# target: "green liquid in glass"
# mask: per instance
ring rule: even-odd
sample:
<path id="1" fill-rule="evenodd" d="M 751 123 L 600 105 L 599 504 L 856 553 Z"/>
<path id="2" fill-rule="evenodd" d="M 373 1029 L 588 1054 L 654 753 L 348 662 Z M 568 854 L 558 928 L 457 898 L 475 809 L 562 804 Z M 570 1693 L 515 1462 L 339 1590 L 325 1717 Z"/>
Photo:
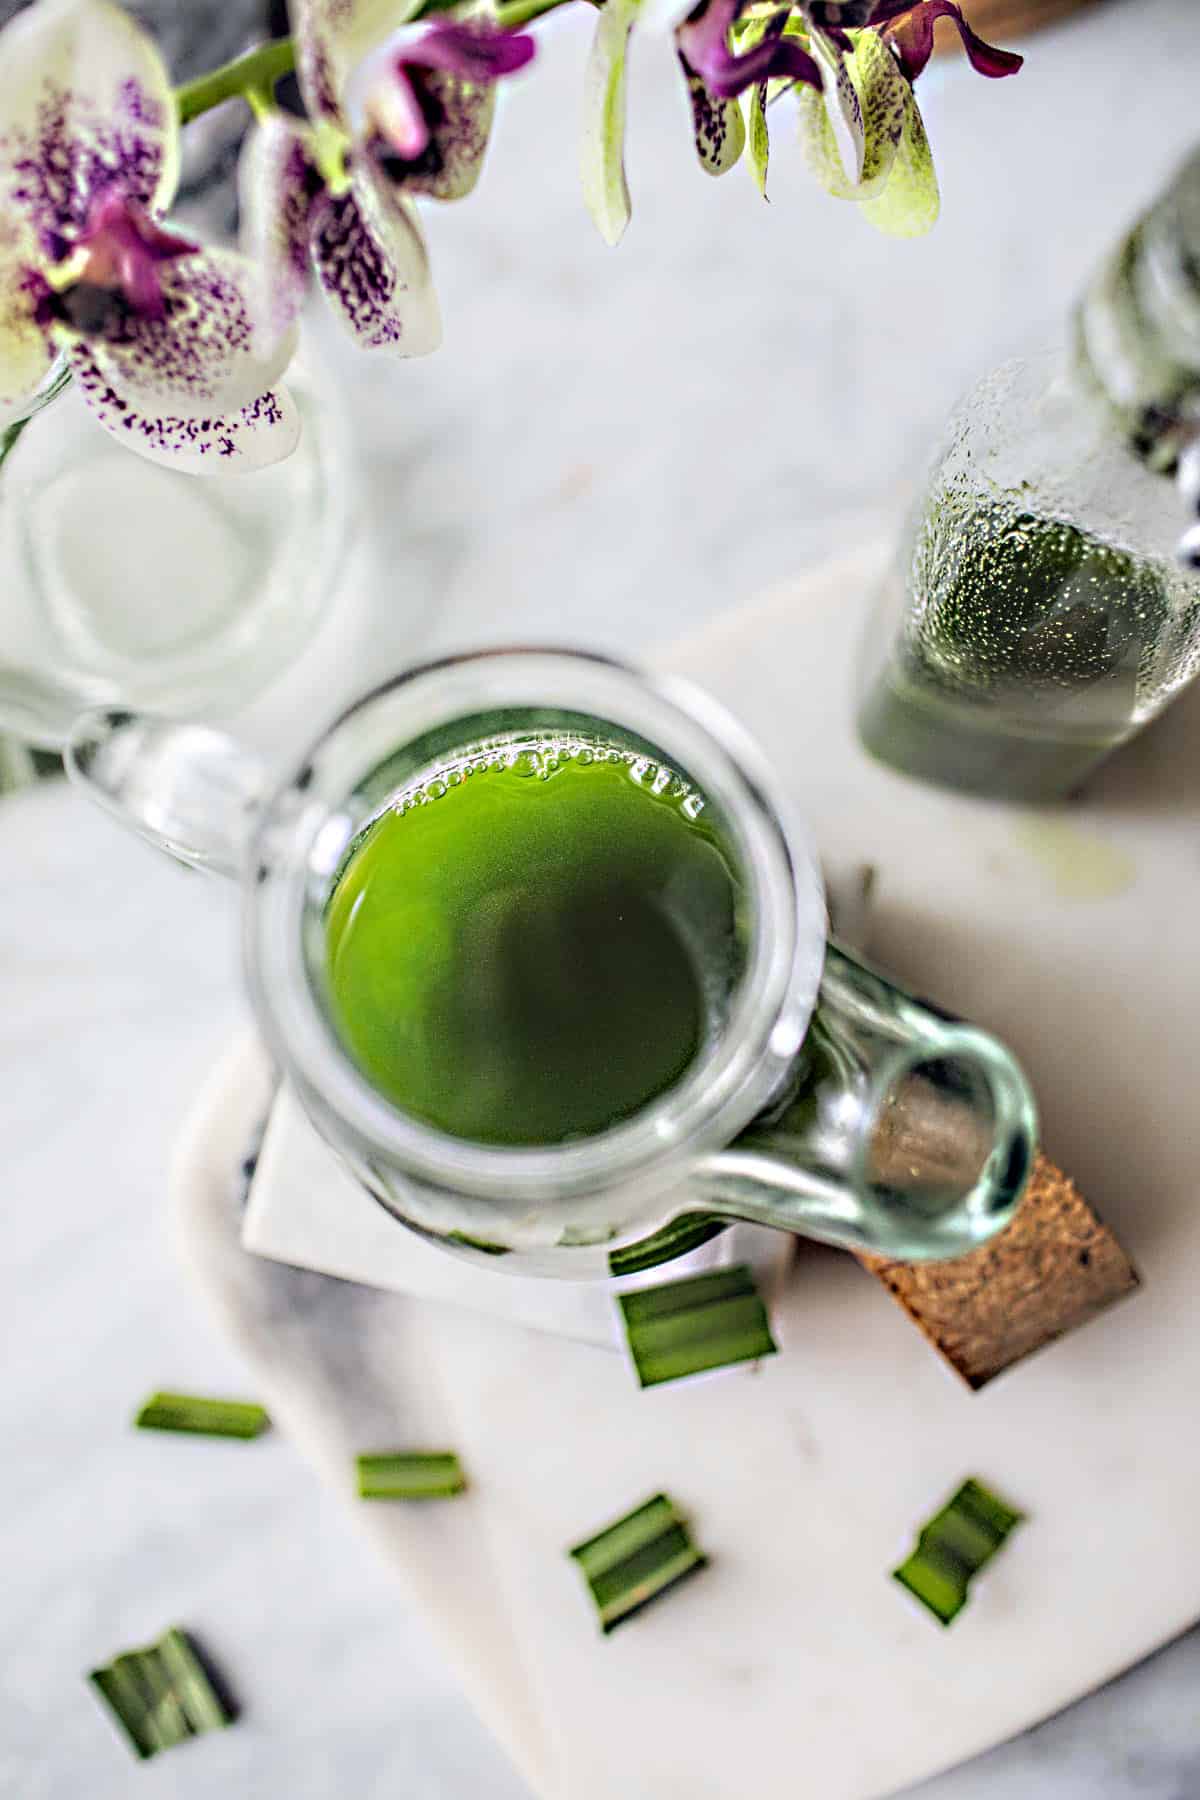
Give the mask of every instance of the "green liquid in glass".
<path id="1" fill-rule="evenodd" d="M 1041 802 L 1072 792 L 1137 724 L 1141 691 L 1153 692 L 1181 624 L 1194 632 L 1194 615 L 1175 600 L 1162 569 L 1064 521 L 1031 513 L 1010 495 L 942 494 L 920 523 L 906 593 L 888 592 L 887 610 L 900 609 L 905 621 L 902 637 L 861 703 L 857 726 L 865 747 L 880 760 L 913 775 L 981 794 Z"/>
<path id="2" fill-rule="evenodd" d="M 656 767 L 617 749 L 525 741 L 451 764 L 376 819 L 351 850 L 326 912 L 328 972 L 334 1022 L 355 1061 L 378 1091 L 408 1113 L 458 1138 L 499 1145 L 553 1144 L 598 1132 L 629 1117 L 681 1079 L 718 1025 L 743 964 L 739 884 L 731 854 L 693 791 L 673 777 L 655 794 Z"/>

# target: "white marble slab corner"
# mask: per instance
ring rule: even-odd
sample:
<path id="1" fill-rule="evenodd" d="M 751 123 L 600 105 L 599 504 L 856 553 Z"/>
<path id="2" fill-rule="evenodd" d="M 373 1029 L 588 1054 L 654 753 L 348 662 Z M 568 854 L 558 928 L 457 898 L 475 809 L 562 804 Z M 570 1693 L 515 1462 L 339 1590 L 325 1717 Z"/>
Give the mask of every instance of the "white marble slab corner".
<path id="1" fill-rule="evenodd" d="M 476 1270 L 478 1311 L 395 1294 L 392 1337 L 361 1338 L 355 1288 L 335 1287 L 321 1316 L 287 1319 L 265 1275 L 211 1242 L 230 1225 L 193 1169 L 244 1107 L 245 1057 L 234 1059 L 195 1114 L 176 1171 L 193 1269 L 254 1358 L 257 1383 L 323 1471 L 346 1459 L 346 1417 L 367 1392 L 390 1397 L 400 1419 L 436 1400 L 473 1482 L 436 1541 L 372 1528 L 410 1600 L 445 1644 L 469 1694 L 543 1800 L 611 1800 L 638 1763 L 639 1799 L 723 1800 L 741 1785 L 768 1800 L 791 1800 L 795 1721 L 802 1720 L 806 1773 L 819 1800 L 874 1800 L 999 1741 L 1076 1698 L 1184 1628 L 1200 1610 L 1200 1541 L 1186 1529 L 1200 1455 L 1190 1424 L 1200 1357 L 1187 1298 L 1200 1277 L 1192 1084 L 1200 1029 L 1191 918 L 1177 903 L 1194 872 L 1200 795 L 1165 778 L 1196 761 L 1200 698 L 1184 700 L 1135 766 L 1161 810 L 1129 805 L 1130 770 L 1099 779 L 1070 828 L 1122 859 L 1122 884 L 1097 895 L 1059 884 L 1010 811 L 910 784 L 869 761 L 854 742 L 847 707 L 860 598 L 879 580 L 886 546 L 863 546 L 663 653 L 663 664 L 707 687 L 755 731 L 833 871 L 879 868 L 872 946 L 905 982 L 1011 1041 L 1031 1069 L 1048 1146 L 1112 1223 L 1146 1278 L 1140 1294 L 974 1395 L 956 1382 L 889 1298 L 849 1258 L 802 1254 L 772 1313 L 780 1354 L 755 1367 L 638 1394 L 623 1363 L 586 1343 L 515 1328 L 502 1311 L 513 1278 Z M 704 1576 L 608 1644 L 586 1628 L 562 1548 L 661 1487 L 683 1506 L 712 1562 Z M 886 1579 L 922 1523 L 968 1473 L 984 1478 L 1028 1516 L 946 1633 Z M 266 1193 L 276 1241 L 293 1220 L 311 1250 L 336 1255 L 339 1219 L 362 1200 L 332 1160 L 307 1156 L 297 1168 L 298 1194 L 277 1165 Z M 454 1593 L 461 1559 L 487 1542 L 486 1575 L 477 1595 Z M 377 1250 L 395 1286 L 411 1288 L 404 1235 Z M 504 1632 L 512 1654 L 480 1657 L 480 1640 Z M 286 1115 L 285 1149 L 304 1142 L 295 1114 Z M 277 1356 L 264 1320 L 286 1329 L 286 1354 Z M 354 1272 L 371 1271 L 373 1254 L 358 1244 Z"/>

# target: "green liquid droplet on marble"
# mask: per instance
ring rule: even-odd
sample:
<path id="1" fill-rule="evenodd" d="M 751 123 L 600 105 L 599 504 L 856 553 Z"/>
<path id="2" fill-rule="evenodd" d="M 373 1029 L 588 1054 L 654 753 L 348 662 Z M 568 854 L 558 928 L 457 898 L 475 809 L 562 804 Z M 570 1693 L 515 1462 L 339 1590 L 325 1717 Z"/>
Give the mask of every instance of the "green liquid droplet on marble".
<path id="1" fill-rule="evenodd" d="M 675 780 L 653 793 L 655 771 L 604 745 L 578 748 L 532 743 L 470 761 L 458 783 L 444 770 L 423 777 L 420 804 L 388 809 L 366 830 L 341 872 L 327 912 L 328 974 L 334 1021 L 354 1060 L 381 1094 L 414 1116 L 457 1137 L 495 1145 L 552 1144 L 598 1132 L 632 1115 L 683 1077 L 718 1024 L 744 963 L 736 864 L 704 809 L 694 820 L 695 798 Z"/>

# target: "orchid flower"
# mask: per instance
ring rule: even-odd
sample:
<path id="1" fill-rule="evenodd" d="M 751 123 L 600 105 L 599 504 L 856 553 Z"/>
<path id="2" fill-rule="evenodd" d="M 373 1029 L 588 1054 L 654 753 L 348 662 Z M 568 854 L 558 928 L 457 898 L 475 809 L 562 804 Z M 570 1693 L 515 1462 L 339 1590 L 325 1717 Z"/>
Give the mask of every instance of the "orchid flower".
<path id="1" fill-rule="evenodd" d="M 973 32 L 955 0 L 797 0 L 794 5 L 748 0 L 703 0 L 686 13 L 679 0 L 605 0 L 589 63 L 583 166 L 585 196 L 605 240 L 615 244 L 628 224 L 630 205 L 623 158 L 626 52 L 634 28 L 670 27 L 688 88 L 697 153 L 708 172 L 721 174 L 738 162 L 747 143 L 755 179 L 765 193 L 769 146 L 766 105 L 787 90 L 795 91 L 800 109 L 802 143 L 811 166 L 831 193 L 856 200 L 866 217 L 884 231 L 909 236 L 929 229 L 938 214 L 938 185 L 912 86 L 930 60 L 936 21 L 947 16 L 956 24 L 971 64 L 982 74 L 999 78 L 1017 72 L 1023 58 L 991 47 Z M 748 132 L 738 97 L 750 91 Z"/>
<path id="2" fill-rule="evenodd" d="M 264 308 L 275 330 L 297 314 L 311 263 L 332 306 L 361 345 L 409 356 L 429 353 L 441 342 L 441 325 L 425 245 L 412 195 L 452 200 L 468 193 L 478 179 L 494 113 L 496 81 L 524 66 L 535 52 L 530 36 L 500 31 L 487 19 L 438 19 L 426 27 L 407 26 L 380 41 L 380 27 L 396 9 L 373 0 L 291 0 L 298 73 L 308 124 L 267 111 L 244 152 L 241 176 L 245 246 L 263 270 Z"/>
<path id="3" fill-rule="evenodd" d="M 38 0 L 0 33 L 0 430 L 30 416 L 55 360 L 64 357 L 86 402 L 103 428 L 148 459 L 199 472 L 258 467 L 287 455 L 299 437 L 299 415 L 286 391 L 273 387 L 295 348 L 291 330 L 270 331 L 259 318 L 251 269 L 240 255 L 203 247 L 159 224 L 178 186 L 179 124 L 167 70 L 153 41 L 110 0 Z"/>

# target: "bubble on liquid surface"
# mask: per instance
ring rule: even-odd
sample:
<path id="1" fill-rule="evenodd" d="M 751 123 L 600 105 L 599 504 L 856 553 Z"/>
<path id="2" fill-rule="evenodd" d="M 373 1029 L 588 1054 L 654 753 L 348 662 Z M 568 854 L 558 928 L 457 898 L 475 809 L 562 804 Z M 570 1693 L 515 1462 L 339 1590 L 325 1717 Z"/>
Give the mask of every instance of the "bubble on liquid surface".
<path id="1" fill-rule="evenodd" d="M 589 742 L 572 737 L 524 739 L 482 747 L 470 747 L 420 775 L 391 799 L 388 809 L 401 814 L 439 800 L 469 777 L 507 773 L 522 779 L 552 780 L 573 767 L 586 769 L 599 761 L 616 767 L 624 764 L 631 780 L 652 797 L 675 805 L 693 823 L 705 808 L 705 799 L 671 767 L 638 751 L 596 739 Z"/>

